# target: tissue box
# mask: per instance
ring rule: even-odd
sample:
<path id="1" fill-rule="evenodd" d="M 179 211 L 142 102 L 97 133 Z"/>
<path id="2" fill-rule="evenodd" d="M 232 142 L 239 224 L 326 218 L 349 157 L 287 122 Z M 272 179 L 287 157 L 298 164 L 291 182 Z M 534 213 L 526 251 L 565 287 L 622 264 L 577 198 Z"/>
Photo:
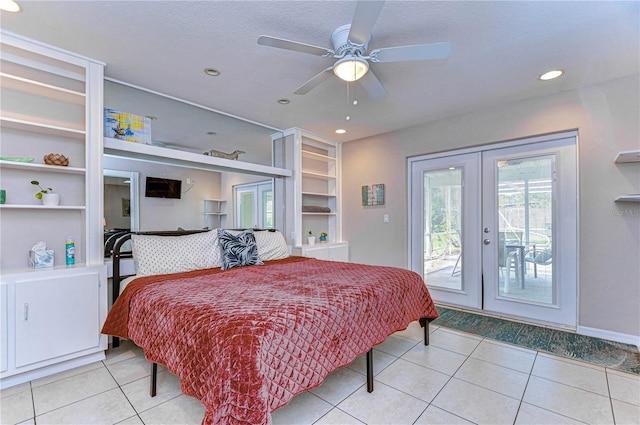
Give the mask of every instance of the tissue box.
<path id="1" fill-rule="evenodd" d="M 45 268 L 54 266 L 54 250 L 39 250 L 35 251 L 30 249 L 29 254 L 29 267 L 38 269 L 39 268 Z"/>
<path id="2" fill-rule="evenodd" d="M 145 144 L 152 144 L 151 131 L 151 122 L 150 118 L 119 111 L 112 109 L 104 108 L 104 126 L 103 135 L 107 137 L 131 142 Z"/>

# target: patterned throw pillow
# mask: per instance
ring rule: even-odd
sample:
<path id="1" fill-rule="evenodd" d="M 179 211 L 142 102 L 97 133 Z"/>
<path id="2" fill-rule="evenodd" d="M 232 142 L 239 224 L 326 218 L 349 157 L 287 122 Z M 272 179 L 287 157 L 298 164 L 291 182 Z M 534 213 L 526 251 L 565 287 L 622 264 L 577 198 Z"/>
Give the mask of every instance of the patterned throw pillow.
<path id="1" fill-rule="evenodd" d="M 252 228 L 235 235 L 222 229 L 217 229 L 219 242 L 222 252 L 222 270 L 225 270 L 236 267 L 252 265 L 264 265 L 258 255 L 258 251 L 254 234 Z"/>
<path id="2" fill-rule="evenodd" d="M 283 234 L 279 231 L 258 231 L 254 233 L 256 241 L 259 257 L 261 261 L 265 261 L 281 259 L 285 258 L 289 256 L 289 249 Z"/>
<path id="3" fill-rule="evenodd" d="M 195 234 L 178 236 L 140 235 L 132 235 L 133 257 L 137 275 L 141 276 L 176 273 L 208 268 L 221 267 L 221 257 L 217 231 L 210 231 Z"/>

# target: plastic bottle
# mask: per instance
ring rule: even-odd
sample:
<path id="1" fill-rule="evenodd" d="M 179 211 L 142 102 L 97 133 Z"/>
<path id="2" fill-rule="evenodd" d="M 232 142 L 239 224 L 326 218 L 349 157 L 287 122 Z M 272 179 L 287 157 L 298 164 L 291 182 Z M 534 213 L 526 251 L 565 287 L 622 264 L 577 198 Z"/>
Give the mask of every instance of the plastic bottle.
<path id="1" fill-rule="evenodd" d="M 74 241 L 72 237 L 68 237 L 67 236 L 65 245 L 66 259 L 66 265 L 74 265 L 75 263 L 75 252 Z"/>

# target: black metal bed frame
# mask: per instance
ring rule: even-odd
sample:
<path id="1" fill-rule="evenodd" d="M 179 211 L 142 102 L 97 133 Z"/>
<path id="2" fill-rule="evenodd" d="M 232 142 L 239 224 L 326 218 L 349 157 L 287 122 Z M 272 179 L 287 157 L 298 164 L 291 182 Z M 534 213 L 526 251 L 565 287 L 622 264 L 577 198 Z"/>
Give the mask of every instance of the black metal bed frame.
<path id="1" fill-rule="evenodd" d="M 126 258 L 133 258 L 130 252 L 124 253 L 120 252 L 122 245 L 128 240 L 130 240 L 133 234 L 142 235 L 173 236 L 179 236 L 205 232 L 208 230 L 180 230 L 178 231 L 133 232 L 125 234 L 118 238 L 113 247 L 112 253 L 113 267 L 113 284 L 112 293 L 114 302 L 120 294 L 120 284 L 123 278 L 130 276 L 120 276 L 120 260 Z M 367 391 L 371 393 L 374 389 L 373 354 L 373 347 L 366 354 Z M 150 396 L 155 397 L 157 390 L 157 363 L 153 362 L 151 365 L 150 382 Z M 424 318 L 420 320 L 424 323 L 424 345 L 429 346 L 429 318 Z M 113 336 L 112 343 L 112 349 L 120 346 L 120 338 Z M 265 229 L 255 229 L 259 231 Z"/>

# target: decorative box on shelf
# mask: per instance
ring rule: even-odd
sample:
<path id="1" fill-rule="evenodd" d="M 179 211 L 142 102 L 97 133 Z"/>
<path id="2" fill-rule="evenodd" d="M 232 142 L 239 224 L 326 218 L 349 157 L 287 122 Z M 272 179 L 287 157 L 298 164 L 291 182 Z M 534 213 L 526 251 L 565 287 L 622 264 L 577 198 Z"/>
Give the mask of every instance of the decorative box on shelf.
<path id="1" fill-rule="evenodd" d="M 151 133 L 151 119 L 147 117 L 141 116 L 106 108 L 104 108 L 104 136 L 110 138 L 149 145 L 152 144 Z"/>

